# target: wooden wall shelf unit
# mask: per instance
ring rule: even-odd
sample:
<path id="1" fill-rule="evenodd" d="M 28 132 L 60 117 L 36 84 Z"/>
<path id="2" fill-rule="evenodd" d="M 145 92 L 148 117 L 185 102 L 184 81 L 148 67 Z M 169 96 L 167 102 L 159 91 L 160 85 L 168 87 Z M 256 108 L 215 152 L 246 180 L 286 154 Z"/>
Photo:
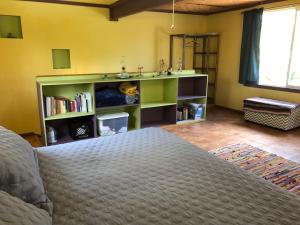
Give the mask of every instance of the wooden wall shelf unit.
<path id="1" fill-rule="evenodd" d="M 170 36 L 170 60 L 169 65 L 177 64 L 174 61 L 174 53 L 177 51 L 174 51 L 175 43 L 174 45 L 176 39 L 180 39 L 182 41 L 181 48 L 181 60 L 183 69 L 187 69 L 186 60 L 188 52 L 189 54 L 188 48 L 192 48 L 192 58 L 193 62 L 192 66 L 194 70 L 198 73 L 204 74 L 208 74 L 209 85 L 208 88 L 208 103 L 215 104 L 215 97 L 217 85 L 218 65 L 219 43 L 219 33 L 208 33 L 206 34 L 197 34 L 193 35 L 185 34 L 175 34 Z"/>
<path id="2" fill-rule="evenodd" d="M 186 122 L 195 122 L 205 120 L 206 112 L 208 76 L 204 74 L 196 74 L 194 70 L 190 70 L 176 73 L 170 76 L 166 75 L 158 76 L 154 73 L 144 73 L 142 77 L 132 73 L 133 78 L 127 79 L 117 79 L 115 74 L 72 75 L 60 76 L 43 76 L 37 78 L 37 85 L 41 126 L 43 145 L 49 145 L 47 141 L 46 126 L 52 126 L 57 132 L 58 144 L 75 141 L 71 138 L 68 126 L 69 122 L 84 121 L 91 122 L 93 129 L 91 137 L 98 137 L 96 118 L 99 115 L 121 112 L 126 112 L 129 114 L 128 123 L 128 129 L 131 130 L 152 126 L 157 126 L 171 124 L 182 124 Z M 139 101 L 134 104 L 96 107 L 96 91 L 104 87 L 116 87 L 122 82 L 127 82 L 129 81 L 137 84 L 140 94 Z M 54 96 L 65 97 L 71 100 L 79 93 L 87 92 L 91 94 L 92 100 L 92 109 L 88 112 L 69 112 L 48 116 L 45 113 L 46 109 L 45 98 Z M 202 104 L 204 112 L 201 119 L 195 120 L 177 121 L 177 108 L 188 102 L 198 103 Z"/>

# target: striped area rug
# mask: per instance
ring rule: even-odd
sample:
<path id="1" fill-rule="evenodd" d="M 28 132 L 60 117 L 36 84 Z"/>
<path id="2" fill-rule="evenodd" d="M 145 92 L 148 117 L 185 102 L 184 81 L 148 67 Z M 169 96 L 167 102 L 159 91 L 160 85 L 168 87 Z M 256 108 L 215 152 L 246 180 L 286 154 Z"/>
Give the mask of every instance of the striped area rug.
<path id="1" fill-rule="evenodd" d="M 214 154 L 220 158 L 230 162 L 240 167 L 241 168 L 253 173 L 287 190 L 300 195 L 300 164 L 290 161 L 271 153 L 269 153 L 253 146 L 245 144 L 236 144 L 230 146 L 210 151 L 210 152 Z"/>

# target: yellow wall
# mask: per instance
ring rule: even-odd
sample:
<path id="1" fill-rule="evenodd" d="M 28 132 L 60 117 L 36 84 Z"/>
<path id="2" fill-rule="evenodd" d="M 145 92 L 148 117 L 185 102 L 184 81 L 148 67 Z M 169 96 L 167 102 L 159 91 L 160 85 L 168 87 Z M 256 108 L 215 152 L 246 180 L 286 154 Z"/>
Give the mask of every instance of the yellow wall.
<path id="1" fill-rule="evenodd" d="M 243 99 L 256 96 L 272 98 L 296 102 L 300 102 L 300 94 L 277 91 L 255 88 L 246 87 L 238 83 L 239 73 L 239 65 L 241 44 L 243 19 L 242 11 L 231 12 L 213 15 L 208 17 L 207 24 L 208 32 L 219 32 L 221 36 L 220 39 L 220 48 L 219 65 L 218 82 L 216 100 L 217 104 L 225 107 L 240 110 L 242 110 Z M 280 3 L 264 5 L 265 8 L 275 7 L 282 5 L 282 6 L 294 3 L 300 3 L 300 0 L 296 1 L 285 1 Z"/>
<path id="2" fill-rule="evenodd" d="M 124 18 L 117 22 L 109 22 L 108 17 L 108 10 L 89 7 L 70 6 L 64 5 L 16 1 L 10 0 L 0 0 L 0 15 L 21 15 L 24 39 L 0 39 L 0 94 L 1 98 L 0 111 L 0 125 L 5 126 L 19 133 L 33 132 L 40 133 L 35 78 L 39 75 L 79 74 L 106 72 L 119 72 L 121 57 L 125 55 L 128 71 L 137 71 L 138 65 L 143 65 L 146 71 L 152 71 L 158 69 L 158 62 L 162 57 L 168 63 L 169 53 L 169 33 L 190 33 L 219 32 L 221 36 L 220 44 L 219 72 L 216 104 L 226 107 L 241 110 L 243 99 L 255 96 L 268 97 L 291 101 L 299 102 L 299 94 L 246 87 L 238 84 L 240 48 L 242 33 L 242 16 L 241 11 L 237 11 L 213 15 L 207 17 L 187 15 L 176 15 L 176 30 L 170 31 L 171 14 L 146 12 Z M 51 48 L 70 48 L 72 69 L 62 70 L 52 70 Z M 266 8 L 279 5 L 286 5 L 292 3 L 300 3 L 300 0 L 293 0 L 267 5 Z"/>
<path id="3" fill-rule="evenodd" d="M 206 17 L 187 15 L 176 15 L 176 30 L 170 31 L 171 14 L 145 12 L 122 19 L 118 22 L 109 22 L 108 17 L 108 10 L 89 7 L 84 7 L 28 2 L 0 0 L 0 15 L 17 15 L 21 16 L 24 39 L 0 39 L 0 94 L 1 98 L 0 111 L 0 124 L 19 133 L 40 132 L 39 123 L 35 76 L 40 75 L 76 74 L 107 72 L 119 72 L 121 56 L 125 56 L 128 71 L 136 71 L 139 64 L 143 65 L 145 71 L 152 71 L 157 69 L 159 59 L 164 58 L 168 63 L 169 53 L 169 36 L 170 32 L 179 33 L 202 33 L 206 31 Z M 72 69 L 62 70 L 52 70 L 51 48 L 70 48 Z"/>

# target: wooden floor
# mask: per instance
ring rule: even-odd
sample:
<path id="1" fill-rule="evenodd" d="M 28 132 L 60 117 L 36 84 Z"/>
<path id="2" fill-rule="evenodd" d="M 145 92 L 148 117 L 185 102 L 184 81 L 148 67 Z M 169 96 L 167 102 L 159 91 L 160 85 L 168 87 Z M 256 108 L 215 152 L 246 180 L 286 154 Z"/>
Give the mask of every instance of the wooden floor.
<path id="1" fill-rule="evenodd" d="M 300 163 L 300 128 L 287 132 L 259 125 L 244 121 L 241 113 L 219 107 L 209 107 L 207 114 L 207 121 L 188 125 L 180 125 L 178 126 L 174 125 L 162 127 L 163 128 L 176 134 L 205 150 L 210 150 L 223 147 L 234 144 L 241 143 L 247 143 L 260 148 L 266 151 L 271 152 L 290 160 Z M 33 146 L 37 147 L 41 145 L 39 137 L 32 135 L 28 135 L 25 137 Z"/>
<path id="2" fill-rule="evenodd" d="M 210 150 L 223 147 L 229 145 L 240 143 L 246 143 L 258 147 L 263 150 L 274 153 L 287 159 L 300 163 L 300 128 L 289 131 L 283 131 L 267 127 L 244 121 L 242 113 L 218 107 L 209 107 L 207 114 L 207 121 L 190 125 L 178 126 L 171 126 L 163 127 L 167 130 L 173 132 L 192 143 L 206 150 Z"/>

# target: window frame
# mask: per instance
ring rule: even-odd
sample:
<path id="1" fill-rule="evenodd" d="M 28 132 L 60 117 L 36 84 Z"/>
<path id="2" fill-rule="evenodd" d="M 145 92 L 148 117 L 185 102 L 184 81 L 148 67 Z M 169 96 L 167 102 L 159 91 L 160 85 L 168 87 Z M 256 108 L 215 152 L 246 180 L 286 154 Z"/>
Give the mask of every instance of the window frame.
<path id="1" fill-rule="evenodd" d="M 300 6 L 290 6 L 288 7 L 283 7 L 279 9 L 273 9 L 275 10 L 270 9 L 266 9 L 266 11 L 275 11 L 283 9 L 292 8 L 296 10 L 295 15 L 293 27 L 292 39 L 290 47 L 290 51 L 288 63 L 288 69 L 286 75 L 286 79 L 285 86 L 278 86 L 262 84 L 250 84 L 244 85 L 250 87 L 254 87 L 273 90 L 283 91 L 287 92 L 300 93 L 300 84 L 299 86 L 295 85 L 289 85 L 290 73 L 292 61 L 293 51 L 294 44 L 295 40 L 295 36 L 297 23 L 297 19 L 298 15 L 300 18 Z"/>
<path id="2" fill-rule="evenodd" d="M 291 68 L 292 59 L 294 48 L 295 36 L 297 24 L 298 16 L 300 16 L 300 14 L 298 14 L 300 9 L 299 7 L 294 7 L 296 11 L 294 20 L 294 24 L 292 40 L 291 45 L 289 61 L 287 75 L 286 82 L 286 86 L 287 88 L 300 89 L 300 84 L 299 86 L 293 85 L 289 85 L 290 74 Z"/>
<path id="3" fill-rule="evenodd" d="M 266 89 L 271 90 L 280 91 L 296 93 L 300 93 L 300 88 L 296 87 L 298 88 L 287 87 L 273 86 L 257 84 L 247 84 L 243 86 L 254 88 Z"/>

